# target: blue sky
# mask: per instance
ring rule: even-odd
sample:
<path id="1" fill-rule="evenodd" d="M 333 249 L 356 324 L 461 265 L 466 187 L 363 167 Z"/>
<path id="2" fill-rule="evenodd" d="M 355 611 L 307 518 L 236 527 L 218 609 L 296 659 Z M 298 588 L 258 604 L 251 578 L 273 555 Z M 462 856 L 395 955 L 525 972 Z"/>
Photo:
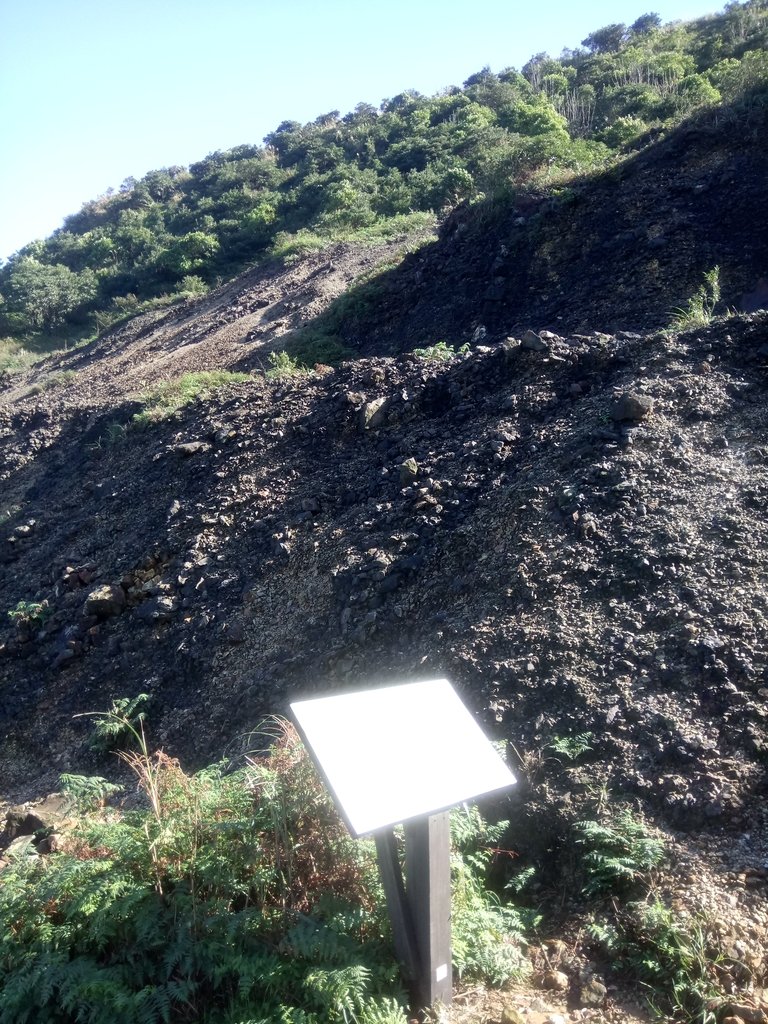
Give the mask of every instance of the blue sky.
<path id="1" fill-rule="evenodd" d="M 138 177 L 157 167 L 195 162 L 214 150 L 259 141 L 283 119 L 307 121 L 336 108 L 344 114 L 361 101 L 377 104 L 409 87 L 428 94 L 461 82 L 480 68 L 520 67 L 534 53 L 576 46 L 590 32 L 616 20 L 630 23 L 646 11 L 657 11 L 664 21 L 693 18 L 722 9 L 703 0 L 596 0 L 585 6 L 566 0 L 521 3 L 516 0 L 485 0 L 477 6 L 455 0 L 395 0 L 367 4 L 358 0 L 65 0 L 0 0 L 0 95 L 4 157 L 0 163 L 0 259 L 59 226 L 65 216 L 130 176 Z"/>

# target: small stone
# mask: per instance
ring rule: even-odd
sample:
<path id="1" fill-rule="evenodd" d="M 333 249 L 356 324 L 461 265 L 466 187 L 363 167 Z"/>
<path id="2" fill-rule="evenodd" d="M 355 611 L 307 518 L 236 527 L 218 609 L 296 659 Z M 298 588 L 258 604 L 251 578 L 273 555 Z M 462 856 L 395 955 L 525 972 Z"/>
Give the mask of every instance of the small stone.
<path id="1" fill-rule="evenodd" d="M 644 418 L 652 412 L 654 405 L 653 399 L 649 396 L 634 392 L 629 392 L 618 397 L 611 408 L 611 417 L 615 422 L 624 421 L 636 422 Z"/>
<path id="2" fill-rule="evenodd" d="M 183 442 L 174 446 L 173 449 L 174 453 L 182 457 L 189 457 L 210 450 L 210 445 L 201 441 L 192 441 L 188 442 Z"/>
<path id="3" fill-rule="evenodd" d="M 13 840 L 3 852 L 4 857 L 10 861 L 16 860 L 28 857 L 36 857 L 37 853 L 33 844 L 33 840 L 32 836 L 25 835 Z"/>
<path id="4" fill-rule="evenodd" d="M 596 1006 L 602 1005 L 606 997 L 607 993 L 606 986 L 596 979 L 592 977 L 582 985 L 580 993 L 580 1002 L 583 1007 Z"/>
<path id="5" fill-rule="evenodd" d="M 543 945 L 549 957 L 560 959 L 566 955 L 568 951 L 568 947 L 566 943 L 559 939 L 548 939 L 544 941 Z"/>
<path id="6" fill-rule="evenodd" d="M 542 976 L 541 983 L 543 988 L 558 991 L 567 991 L 570 985 L 569 977 L 561 971 L 548 971 Z"/>
<path id="7" fill-rule="evenodd" d="M 303 511 L 315 514 L 320 512 L 321 508 L 320 501 L 315 497 L 302 499 L 301 506 Z"/>
<path id="8" fill-rule="evenodd" d="M 731 1015 L 741 1024 L 765 1024 L 768 1020 L 768 1016 L 761 1008 L 735 1002 L 729 1004 L 727 1008 Z"/>
<path id="9" fill-rule="evenodd" d="M 245 632 L 241 623 L 231 623 L 226 625 L 226 636 L 230 643 L 237 644 L 244 642 L 245 638 Z"/>
<path id="10" fill-rule="evenodd" d="M 64 837 L 59 833 L 52 833 L 52 834 L 40 840 L 37 844 L 37 850 L 38 854 L 51 854 L 59 851 L 63 849 L 64 841 Z"/>
<path id="11" fill-rule="evenodd" d="M 363 430 L 374 430 L 379 428 L 385 421 L 388 409 L 389 401 L 388 397 L 381 397 L 365 403 L 362 408 L 360 414 L 360 422 Z"/>
<path id="12" fill-rule="evenodd" d="M 507 1006 L 503 1009 L 499 1024 L 525 1024 L 525 1019 L 517 1009 L 511 1006 Z"/>
<path id="13" fill-rule="evenodd" d="M 562 1014 L 556 1013 L 551 1013 L 542 1024 L 566 1024 L 566 1018 Z"/>
<path id="14" fill-rule="evenodd" d="M 135 614 L 144 621 L 160 623 L 170 621 L 178 609 L 179 603 L 176 597 L 158 596 L 147 600 L 141 603 L 136 609 Z"/>
<path id="15" fill-rule="evenodd" d="M 406 487 L 414 483 L 418 477 L 419 467 L 415 459 L 411 457 L 405 460 L 399 467 L 400 482 L 402 487 Z"/>

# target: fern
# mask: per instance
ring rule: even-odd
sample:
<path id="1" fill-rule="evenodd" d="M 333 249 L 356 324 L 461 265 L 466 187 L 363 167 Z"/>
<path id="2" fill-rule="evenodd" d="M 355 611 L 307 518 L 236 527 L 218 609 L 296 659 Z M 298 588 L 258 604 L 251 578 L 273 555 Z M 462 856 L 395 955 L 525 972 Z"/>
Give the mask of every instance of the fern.
<path id="1" fill-rule="evenodd" d="M 61 792 L 66 796 L 71 807 L 83 813 L 94 809 L 106 801 L 111 796 L 121 792 L 122 787 L 98 776 L 84 776 L 65 773 L 61 775 L 59 784 Z"/>
<path id="2" fill-rule="evenodd" d="M 325 1024 L 406 1024 L 398 968 L 392 951 L 373 844 L 350 839 L 296 734 L 285 725 L 272 735 L 271 744 L 243 770 L 227 772 L 223 763 L 189 776 L 173 758 L 148 752 L 140 719 L 141 705 L 127 702 L 105 717 L 116 716 L 139 747 L 118 755 L 133 768 L 146 797 L 146 807 L 127 811 L 99 806 L 115 787 L 101 778 L 66 776 L 62 784 L 85 811 L 64 852 L 53 858 L 23 858 L 3 870 L 0 907 L 0 1024 L 169 1024 L 181 1021 Z M 505 825 L 488 826 L 476 810 L 464 810 L 455 815 L 454 910 L 457 972 L 501 982 L 521 968 L 520 917 L 485 890 L 484 878 Z"/>
<path id="3" fill-rule="evenodd" d="M 644 822 L 636 818 L 629 809 L 624 809 L 607 821 L 590 820 L 574 823 L 575 843 L 583 848 L 582 864 L 586 877 L 583 890 L 586 895 L 600 895 L 615 889 L 629 888 L 662 860 L 664 849 L 663 844 L 649 833 Z"/>

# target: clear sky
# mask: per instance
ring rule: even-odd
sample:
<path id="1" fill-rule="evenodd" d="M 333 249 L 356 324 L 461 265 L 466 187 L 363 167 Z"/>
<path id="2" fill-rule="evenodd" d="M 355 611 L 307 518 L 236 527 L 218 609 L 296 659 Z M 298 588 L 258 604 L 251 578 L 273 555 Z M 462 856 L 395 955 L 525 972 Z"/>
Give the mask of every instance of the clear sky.
<path id="1" fill-rule="evenodd" d="M 211 152 L 243 143 L 257 143 L 282 120 L 308 121 L 335 108 L 345 114 L 361 101 L 376 104 L 410 87 L 428 95 L 462 81 L 487 64 L 496 71 L 509 66 L 521 67 L 533 53 L 577 46 L 590 31 L 619 20 L 627 23 L 652 10 L 666 21 L 692 18 L 719 10 L 723 4 L 699 0 L 594 0 L 586 5 L 567 0 L 480 0 L 388 0 L 376 3 L 351 0 L 0 0 L 0 104 L 3 153 L 0 162 L 0 259 L 59 226 L 64 217 L 123 180 L 163 166 L 190 164 Z"/>

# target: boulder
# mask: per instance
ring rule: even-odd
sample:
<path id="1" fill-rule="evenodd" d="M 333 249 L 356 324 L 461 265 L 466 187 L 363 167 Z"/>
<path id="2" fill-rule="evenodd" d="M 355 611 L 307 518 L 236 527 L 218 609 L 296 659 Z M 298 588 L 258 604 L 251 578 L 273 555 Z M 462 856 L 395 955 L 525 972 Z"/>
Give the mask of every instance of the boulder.
<path id="1" fill-rule="evenodd" d="M 389 401 L 388 397 L 381 397 L 367 402 L 363 406 L 360 413 L 360 421 L 362 430 L 374 430 L 379 428 L 385 422 L 388 409 Z"/>
<path id="2" fill-rule="evenodd" d="M 101 619 L 119 615 L 125 607 L 126 597 L 124 590 L 118 585 L 107 584 L 98 587 L 91 592 L 86 599 L 84 609 L 85 615 L 93 615 Z"/>
<path id="3" fill-rule="evenodd" d="M 406 487 L 415 482 L 418 477 L 419 467 L 415 459 L 411 457 L 405 460 L 399 467 L 400 482 L 402 487 Z"/>
<path id="4" fill-rule="evenodd" d="M 521 347 L 528 350 L 540 352 L 547 351 L 549 347 L 546 341 L 533 331 L 529 329 L 523 335 L 521 342 Z"/>
<path id="5" fill-rule="evenodd" d="M 611 409 L 611 417 L 615 422 L 624 421 L 636 422 L 645 418 L 653 411 L 654 405 L 653 399 L 649 396 L 634 392 L 628 392 L 616 398 Z"/>

